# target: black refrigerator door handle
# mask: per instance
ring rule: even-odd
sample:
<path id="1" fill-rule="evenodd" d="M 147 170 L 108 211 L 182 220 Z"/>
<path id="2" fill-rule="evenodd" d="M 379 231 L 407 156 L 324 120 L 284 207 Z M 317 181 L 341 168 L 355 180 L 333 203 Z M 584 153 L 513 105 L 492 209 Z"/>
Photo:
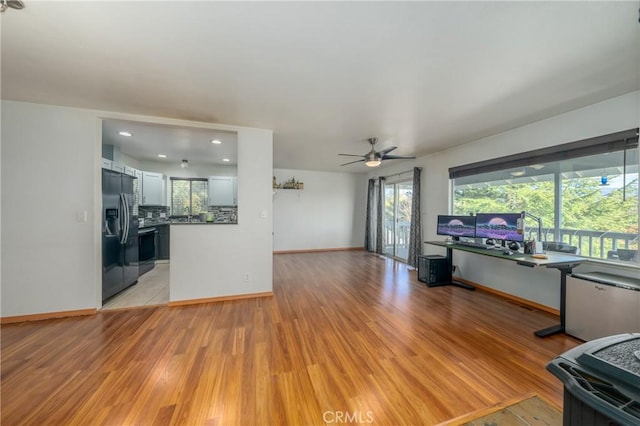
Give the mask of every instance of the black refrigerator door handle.
<path id="1" fill-rule="evenodd" d="M 129 239 L 131 218 L 130 213 L 130 206 L 127 198 L 126 195 L 124 196 L 126 207 L 126 211 L 127 229 L 125 243 Z"/>
<path id="2" fill-rule="evenodd" d="M 120 236 L 119 234 L 120 240 L 120 244 L 124 243 L 123 242 L 124 228 L 124 207 L 122 199 L 122 193 L 120 193 L 119 196 L 119 218 L 118 218 L 120 225 Z"/>
<path id="3" fill-rule="evenodd" d="M 128 227 L 127 216 L 126 201 L 123 193 L 120 193 L 120 211 L 121 231 L 120 244 L 126 244 L 127 225 Z"/>
<path id="4" fill-rule="evenodd" d="M 129 215 L 129 202 L 127 198 L 126 194 L 122 194 L 122 199 L 124 200 L 124 204 L 125 218 L 127 226 L 127 231 L 124 237 L 124 244 L 126 244 L 128 239 L 129 239 L 129 233 L 131 225 L 131 221 L 130 223 L 131 218 Z"/>

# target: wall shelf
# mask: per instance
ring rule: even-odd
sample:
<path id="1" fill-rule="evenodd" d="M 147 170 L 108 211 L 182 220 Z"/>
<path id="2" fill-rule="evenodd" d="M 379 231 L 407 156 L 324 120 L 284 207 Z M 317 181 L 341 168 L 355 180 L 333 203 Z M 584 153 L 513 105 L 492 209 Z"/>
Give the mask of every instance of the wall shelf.
<path id="1" fill-rule="evenodd" d="M 276 180 L 275 175 L 273 178 L 273 189 L 289 189 L 300 190 L 304 189 L 304 183 L 302 182 L 296 181 L 294 177 L 293 177 L 289 180 L 283 183 L 278 183 Z"/>

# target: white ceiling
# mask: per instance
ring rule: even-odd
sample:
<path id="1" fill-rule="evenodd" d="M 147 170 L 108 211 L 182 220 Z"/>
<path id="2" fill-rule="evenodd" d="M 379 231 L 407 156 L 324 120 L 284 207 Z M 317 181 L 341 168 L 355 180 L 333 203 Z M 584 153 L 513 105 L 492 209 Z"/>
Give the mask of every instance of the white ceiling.
<path id="1" fill-rule="evenodd" d="M 274 129 L 274 168 L 361 172 L 367 169 L 361 162 L 340 168 L 345 159 L 336 153 L 367 153 L 366 137 L 379 137 L 378 150 L 397 144 L 396 155 L 424 155 L 640 89 L 640 30 L 637 1 L 619 2 L 226 2 L 199 1 L 75 2 L 25 0 L 25 10 L 9 10 L 2 14 L 2 98 L 8 99 L 263 128 Z"/>
<path id="2" fill-rule="evenodd" d="M 212 165 L 237 165 L 237 133 L 203 128 L 173 126 L 153 124 L 122 120 L 103 120 L 102 129 L 102 144 L 117 146 L 120 152 L 137 160 L 176 164 L 181 163 L 184 158 L 189 164 Z M 122 131 L 130 133 L 131 137 L 120 135 Z M 217 140 L 221 144 L 213 144 L 212 140 Z M 158 154 L 164 154 L 166 158 L 159 158 Z"/>

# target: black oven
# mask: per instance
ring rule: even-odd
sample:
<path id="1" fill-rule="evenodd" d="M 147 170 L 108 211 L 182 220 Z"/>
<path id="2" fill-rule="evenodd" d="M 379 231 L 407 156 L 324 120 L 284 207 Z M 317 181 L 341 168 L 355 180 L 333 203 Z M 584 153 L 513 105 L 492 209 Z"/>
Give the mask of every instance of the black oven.
<path id="1" fill-rule="evenodd" d="M 139 276 L 140 276 L 154 268 L 156 257 L 156 243 L 158 230 L 154 227 L 147 227 L 138 230 L 139 250 Z"/>

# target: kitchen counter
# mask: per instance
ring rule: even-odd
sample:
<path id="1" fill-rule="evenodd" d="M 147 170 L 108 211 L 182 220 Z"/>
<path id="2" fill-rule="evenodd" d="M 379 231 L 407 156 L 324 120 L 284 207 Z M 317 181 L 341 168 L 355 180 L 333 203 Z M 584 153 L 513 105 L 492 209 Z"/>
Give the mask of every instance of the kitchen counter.
<path id="1" fill-rule="evenodd" d="M 182 219 L 158 220 L 149 220 L 144 220 L 144 224 L 139 226 L 139 229 L 141 229 L 166 225 L 222 225 L 237 224 L 237 222 L 204 222 L 197 220 L 192 219 L 190 223 L 186 220 Z"/>
<path id="2" fill-rule="evenodd" d="M 175 221 L 171 220 L 171 225 L 235 225 L 238 223 L 236 222 L 209 222 L 193 221 L 189 222 L 185 221 Z"/>
<path id="3" fill-rule="evenodd" d="M 165 225 L 170 225 L 171 223 L 170 221 L 166 220 L 160 221 L 162 220 L 153 220 L 145 219 L 143 224 L 139 224 L 139 229 L 141 229 Z"/>

